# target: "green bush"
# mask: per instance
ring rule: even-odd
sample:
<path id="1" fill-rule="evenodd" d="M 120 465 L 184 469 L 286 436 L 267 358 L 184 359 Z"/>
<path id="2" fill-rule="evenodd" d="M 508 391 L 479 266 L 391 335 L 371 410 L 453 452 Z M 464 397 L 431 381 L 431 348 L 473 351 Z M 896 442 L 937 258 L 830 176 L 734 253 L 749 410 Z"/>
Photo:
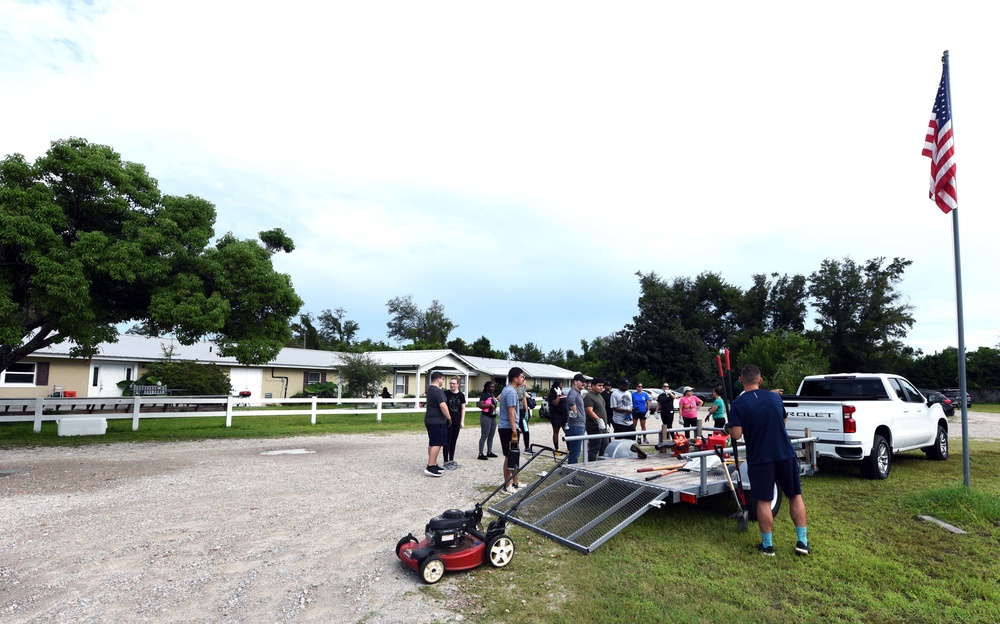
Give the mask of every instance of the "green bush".
<path id="1" fill-rule="evenodd" d="M 230 378 L 220 367 L 210 364 L 199 364 L 195 362 L 169 359 L 151 363 L 147 373 L 135 381 L 135 385 L 156 385 L 160 382 L 164 387 L 176 390 L 185 395 L 230 395 L 232 391 Z M 132 396 L 132 381 L 125 381 L 117 384 L 123 388 L 123 396 Z"/>

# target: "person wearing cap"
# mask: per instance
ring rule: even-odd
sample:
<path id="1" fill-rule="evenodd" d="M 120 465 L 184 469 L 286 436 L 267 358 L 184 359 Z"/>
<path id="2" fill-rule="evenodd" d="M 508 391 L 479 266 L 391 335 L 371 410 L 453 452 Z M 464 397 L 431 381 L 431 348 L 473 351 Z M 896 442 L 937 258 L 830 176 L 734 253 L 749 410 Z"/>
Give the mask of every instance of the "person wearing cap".
<path id="1" fill-rule="evenodd" d="M 698 421 L 697 409 L 704 403 L 701 399 L 693 395 L 693 388 L 689 386 L 685 386 L 683 390 L 683 395 L 678 402 L 682 421 L 683 427 L 697 427 Z M 696 431 L 686 431 L 687 438 L 692 438 L 696 435 Z"/>
<path id="2" fill-rule="evenodd" d="M 611 395 L 612 425 L 615 432 L 620 432 L 635 431 L 635 426 L 632 411 L 632 397 L 628 389 L 629 384 L 628 380 L 623 378 L 619 381 L 618 388 L 613 391 Z"/>
<path id="3" fill-rule="evenodd" d="M 666 425 L 668 429 L 673 427 L 674 421 L 674 400 L 679 398 L 679 394 L 671 390 L 669 383 L 665 382 L 662 385 L 663 392 L 657 397 L 658 408 L 662 423 Z"/>
<path id="4" fill-rule="evenodd" d="M 585 435 L 587 416 L 582 392 L 586 382 L 585 377 L 578 372 L 573 378 L 572 384 L 564 401 L 567 407 L 566 433 L 568 437 Z M 579 462 L 583 440 L 567 441 L 569 454 L 568 463 L 574 464 Z"/>
<path id="5" fill-rule="evenodd" d="M 641 383 L 636 383 L 636 390 L 631 393 L 633 411 L 632 411 L 634 423 L 633 429 L 637 431 L 641 430 L 646 432 L 646 423 L 650 405 L 649 395 L 644 391 Z M 643 442 L 647 438 L 643 435 Z"/>

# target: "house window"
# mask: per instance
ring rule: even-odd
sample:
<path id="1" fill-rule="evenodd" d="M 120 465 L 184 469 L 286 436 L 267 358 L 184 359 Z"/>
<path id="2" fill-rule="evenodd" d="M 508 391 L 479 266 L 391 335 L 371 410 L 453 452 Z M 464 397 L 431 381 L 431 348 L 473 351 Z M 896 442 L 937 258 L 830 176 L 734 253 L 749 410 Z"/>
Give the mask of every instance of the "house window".
<path id="1" fill-rule="evenodd" d="M 0 384 L 5 385 L 35 385 L 35 377 L 36 367 L 35 363 L 30 363 L 20 362 L 11 365 L 5 370 L 0 373 Z"/>
<path id="2" fill-rule="evenodd" d="M 320 383 L 321 379 L 321 374 L 317 371 L 310 371 L 306 373 L 306 385 L 308 385 Z"/>
<path id="3" fill-rule="evenodd" d="M 395 380 L 394 385 L 395 387 L 394 394 L 398 396 L 405 395 L 406 393 L 406 375 L 402 374 L 395 374 Z"/>

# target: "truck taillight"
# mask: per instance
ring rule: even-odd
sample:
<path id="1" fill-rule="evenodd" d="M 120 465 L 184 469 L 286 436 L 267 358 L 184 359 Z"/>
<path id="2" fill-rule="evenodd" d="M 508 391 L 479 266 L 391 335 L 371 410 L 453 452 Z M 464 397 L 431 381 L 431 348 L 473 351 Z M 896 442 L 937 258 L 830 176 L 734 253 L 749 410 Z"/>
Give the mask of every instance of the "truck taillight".
<path id="1" fill-rule="evenodd" d="M 847 405 L 842 405 L 843 417 L 843 427 L 844 433 L 857 433 L 857 424 L 853 416 L 856 410 L 855 406 Z"/>

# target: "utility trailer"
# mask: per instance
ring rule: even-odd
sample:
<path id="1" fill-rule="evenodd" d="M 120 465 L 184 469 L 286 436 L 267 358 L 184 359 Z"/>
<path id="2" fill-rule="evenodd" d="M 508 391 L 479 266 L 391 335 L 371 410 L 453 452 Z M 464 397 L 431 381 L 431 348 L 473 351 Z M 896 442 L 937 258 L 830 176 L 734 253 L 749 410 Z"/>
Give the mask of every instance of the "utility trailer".
<path id="1" fill-rule="evenodd" d="M 516 504 L 519 512 L 510 521 L 539 533 L 583 553 L 591 552 L 650 510 L 680 503 L 697 504 L 700 499 L 720 494 L 732 496 L 726 472 L 735 470 L 733 464 L 722 465 L 714 449 L 683 453 L 678 457 L 664 452 L 649 454 L 645 460 L 634 457 L 613 457 L 583 464 L 562 464 L 546 474 L 545 482 L 539 487 L 516 493 L 491 505 L 488 510 L 495 515 L 503 514 Z M 804 437 L 791 440 L 799 459 L 800 475 L 813 475 L 816 471 L 815 437 Z M 740 474 L 747 506 L 752 520 L 756 509 L 749 490 L 749 480 L 744 462 L 743 445 L 736 449 L 740 459 Z M 633 433 L 578 436 L 567 440 L 629 437 L 616 444 L 632 445 Z M 682 463 L 683 467 L 666 474 L 667 470 L 655 471 L 647 469 Z M 781 505 L 781 493 L 777 486 L 771 509 L 776 513 Z M 725 446 L 723 452 L 729 459 L 733 448 Z M 613 451 L 617 446 L 613 442 L 608 451 Z"/>

